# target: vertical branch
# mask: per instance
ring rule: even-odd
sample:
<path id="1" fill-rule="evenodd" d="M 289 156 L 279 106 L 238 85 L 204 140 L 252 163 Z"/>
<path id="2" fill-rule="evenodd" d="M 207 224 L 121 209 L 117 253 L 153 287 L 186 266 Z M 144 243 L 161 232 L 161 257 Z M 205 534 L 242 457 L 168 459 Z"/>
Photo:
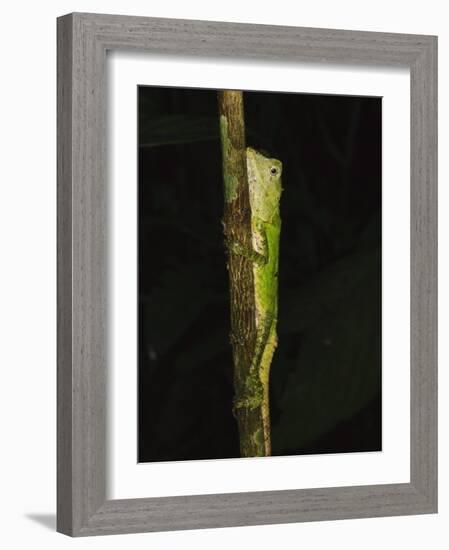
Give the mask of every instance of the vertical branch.
<path id="1" fill-rule="evenodd" d="M 245 249 L 251 249 L 252 245 L 250 204 L 246 160 L 246 146 L 243 101 L 243 93 L 239 91 L 219 91 L 218 96 L 223 167 L 224 193 L 225 200 L 223 222 L 225 242 L 238 242 Z M 231 329 L 230 337 L 233 350 L 234 374 L 234 387 L 236 396 L 242 393 L 249 375 L 255 347 L 256 338 L 254 281 L 252 263 L 248 258 L 234 253 L 227 247 L 229 277 L 230 285 Z M 239 429 L 241 456 L 265 456 L 269 452 L 264 443 L 262 412 L 260 407 L 254 409 L 241 407 L 235 411 Z"/>

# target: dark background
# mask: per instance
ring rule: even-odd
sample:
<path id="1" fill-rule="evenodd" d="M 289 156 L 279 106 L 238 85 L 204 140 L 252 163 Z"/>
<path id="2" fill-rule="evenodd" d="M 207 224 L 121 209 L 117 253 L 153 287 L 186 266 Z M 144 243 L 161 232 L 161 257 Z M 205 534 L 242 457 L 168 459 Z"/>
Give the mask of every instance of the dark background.
<path id="1" fill-rule="evenodd" d="M 270 389 L 273 455 L 381 450 L 381 98 L 255 92 L 244 92 L 247 144 L 265 150 L 283 162 L 282 229 L 281 233 L 278 347 L 272 363 Z M 239 457 L 238 429 L 232 414 L 232 356 L 228 338 L 229 320 L 228 283 L 221 222 L 223 199 L 221 162 L 216 91 L 209 90 L 139 87 L 139 462 Z"/>

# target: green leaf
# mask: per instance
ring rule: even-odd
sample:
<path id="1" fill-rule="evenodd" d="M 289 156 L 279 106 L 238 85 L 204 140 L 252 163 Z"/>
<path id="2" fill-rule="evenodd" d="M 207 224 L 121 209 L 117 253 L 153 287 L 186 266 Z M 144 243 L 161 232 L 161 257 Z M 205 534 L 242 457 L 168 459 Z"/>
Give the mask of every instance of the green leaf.
<path id="1" fill-rule="evenodd" d="M 299 288 L 280 288 L 280 332 L 285 333 L 296 333 L 301 332 L 327 314 L 331 313 L 350 300 L 354 289 L 367 284 L 370 278 L 378 279 L 380 267 L 380 251 L 378 247 L 366 253 L 356 253 L 335 262 L 318 273 L 308 282 L 304 284 Z"/>
<path id="2" fill-rule="evenodd" d="M 295 330 L 302 341 L 293 364 L 284 382 L 278 405 L 280 412 L 278 420 L 272 427 L 273 448 L 277 454 L 306 450 L 308 446 L 343 420 L 348 419 L 364 407 L 379 392 L 381 372 L 381 319 L 380 302 L 381 298 L 379 249 L 370 254 L 356 255 L 336 263 L 298 293 L 288 298 L 294 302 L 282 330 L 287 332 Z"/>
<path id="3" fill-rule="evenodd" d="M 218 116 L 204 116 L 180 114 L 152 115 L 142 116 L 139 121 L 139 147 L 146 148 L 168 145 L 192 143 L 203 141 L 219 140 L 219 127 Z M 257 135 L 251 128 L 247 127 L 246 130 L 248 137 L 257 137 Z"/>
<path id="4" fill-rule="evenodd" d="M 141 119 L 139 126 L 139 143 L 140 147 L 152 147 L 173 144 L 190 143 L 218 139 L 219 135 L 218 118 L 216 117 L 184 115 L 182 114 L 175 114 L 173 115 L 164 115 L 160 116 L 154 115 Z"/>

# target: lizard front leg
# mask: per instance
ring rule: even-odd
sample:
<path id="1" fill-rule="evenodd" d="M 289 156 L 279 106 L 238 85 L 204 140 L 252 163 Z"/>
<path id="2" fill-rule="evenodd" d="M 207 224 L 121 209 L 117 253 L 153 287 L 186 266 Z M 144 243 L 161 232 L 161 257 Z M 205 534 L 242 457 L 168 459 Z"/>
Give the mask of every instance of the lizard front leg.
<path id="1" fill-rule="evenodd" d="M 240 242 L 236 240 L 226 239 L 225 242 L 228 251 L 237 255 L 242 256 L 246 258 L 252 262 L 258 265 L 265 265 L 268 261 L 268 257 L 261 253 L 257 251 L 251 246 L 246 247 Z"/>
<path id="2" fill-rule="evenodd" d="M 262 222 L 252 219 L 252 245 L 247 246 L 242 244 L 239 240 L 234 239 L 225 233 L 225 245 L 228 251 L 237 255 L 243 256 L 258 266 L 263 266 L 267 264 L 269 259 L 269 250 L 266 232 Z"/>

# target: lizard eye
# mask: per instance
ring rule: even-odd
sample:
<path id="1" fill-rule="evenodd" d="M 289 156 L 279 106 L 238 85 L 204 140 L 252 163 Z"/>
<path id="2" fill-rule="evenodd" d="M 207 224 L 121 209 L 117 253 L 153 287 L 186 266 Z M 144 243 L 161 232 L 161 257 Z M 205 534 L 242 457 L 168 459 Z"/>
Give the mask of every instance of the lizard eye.
<path id="1" fill-rule="evenodd" d="M 271 166 L 270 173 L 272 175 L 276 175 L 278 173 L 278 169 L 277 168 L 273 166 L 272 168 Z"/>

